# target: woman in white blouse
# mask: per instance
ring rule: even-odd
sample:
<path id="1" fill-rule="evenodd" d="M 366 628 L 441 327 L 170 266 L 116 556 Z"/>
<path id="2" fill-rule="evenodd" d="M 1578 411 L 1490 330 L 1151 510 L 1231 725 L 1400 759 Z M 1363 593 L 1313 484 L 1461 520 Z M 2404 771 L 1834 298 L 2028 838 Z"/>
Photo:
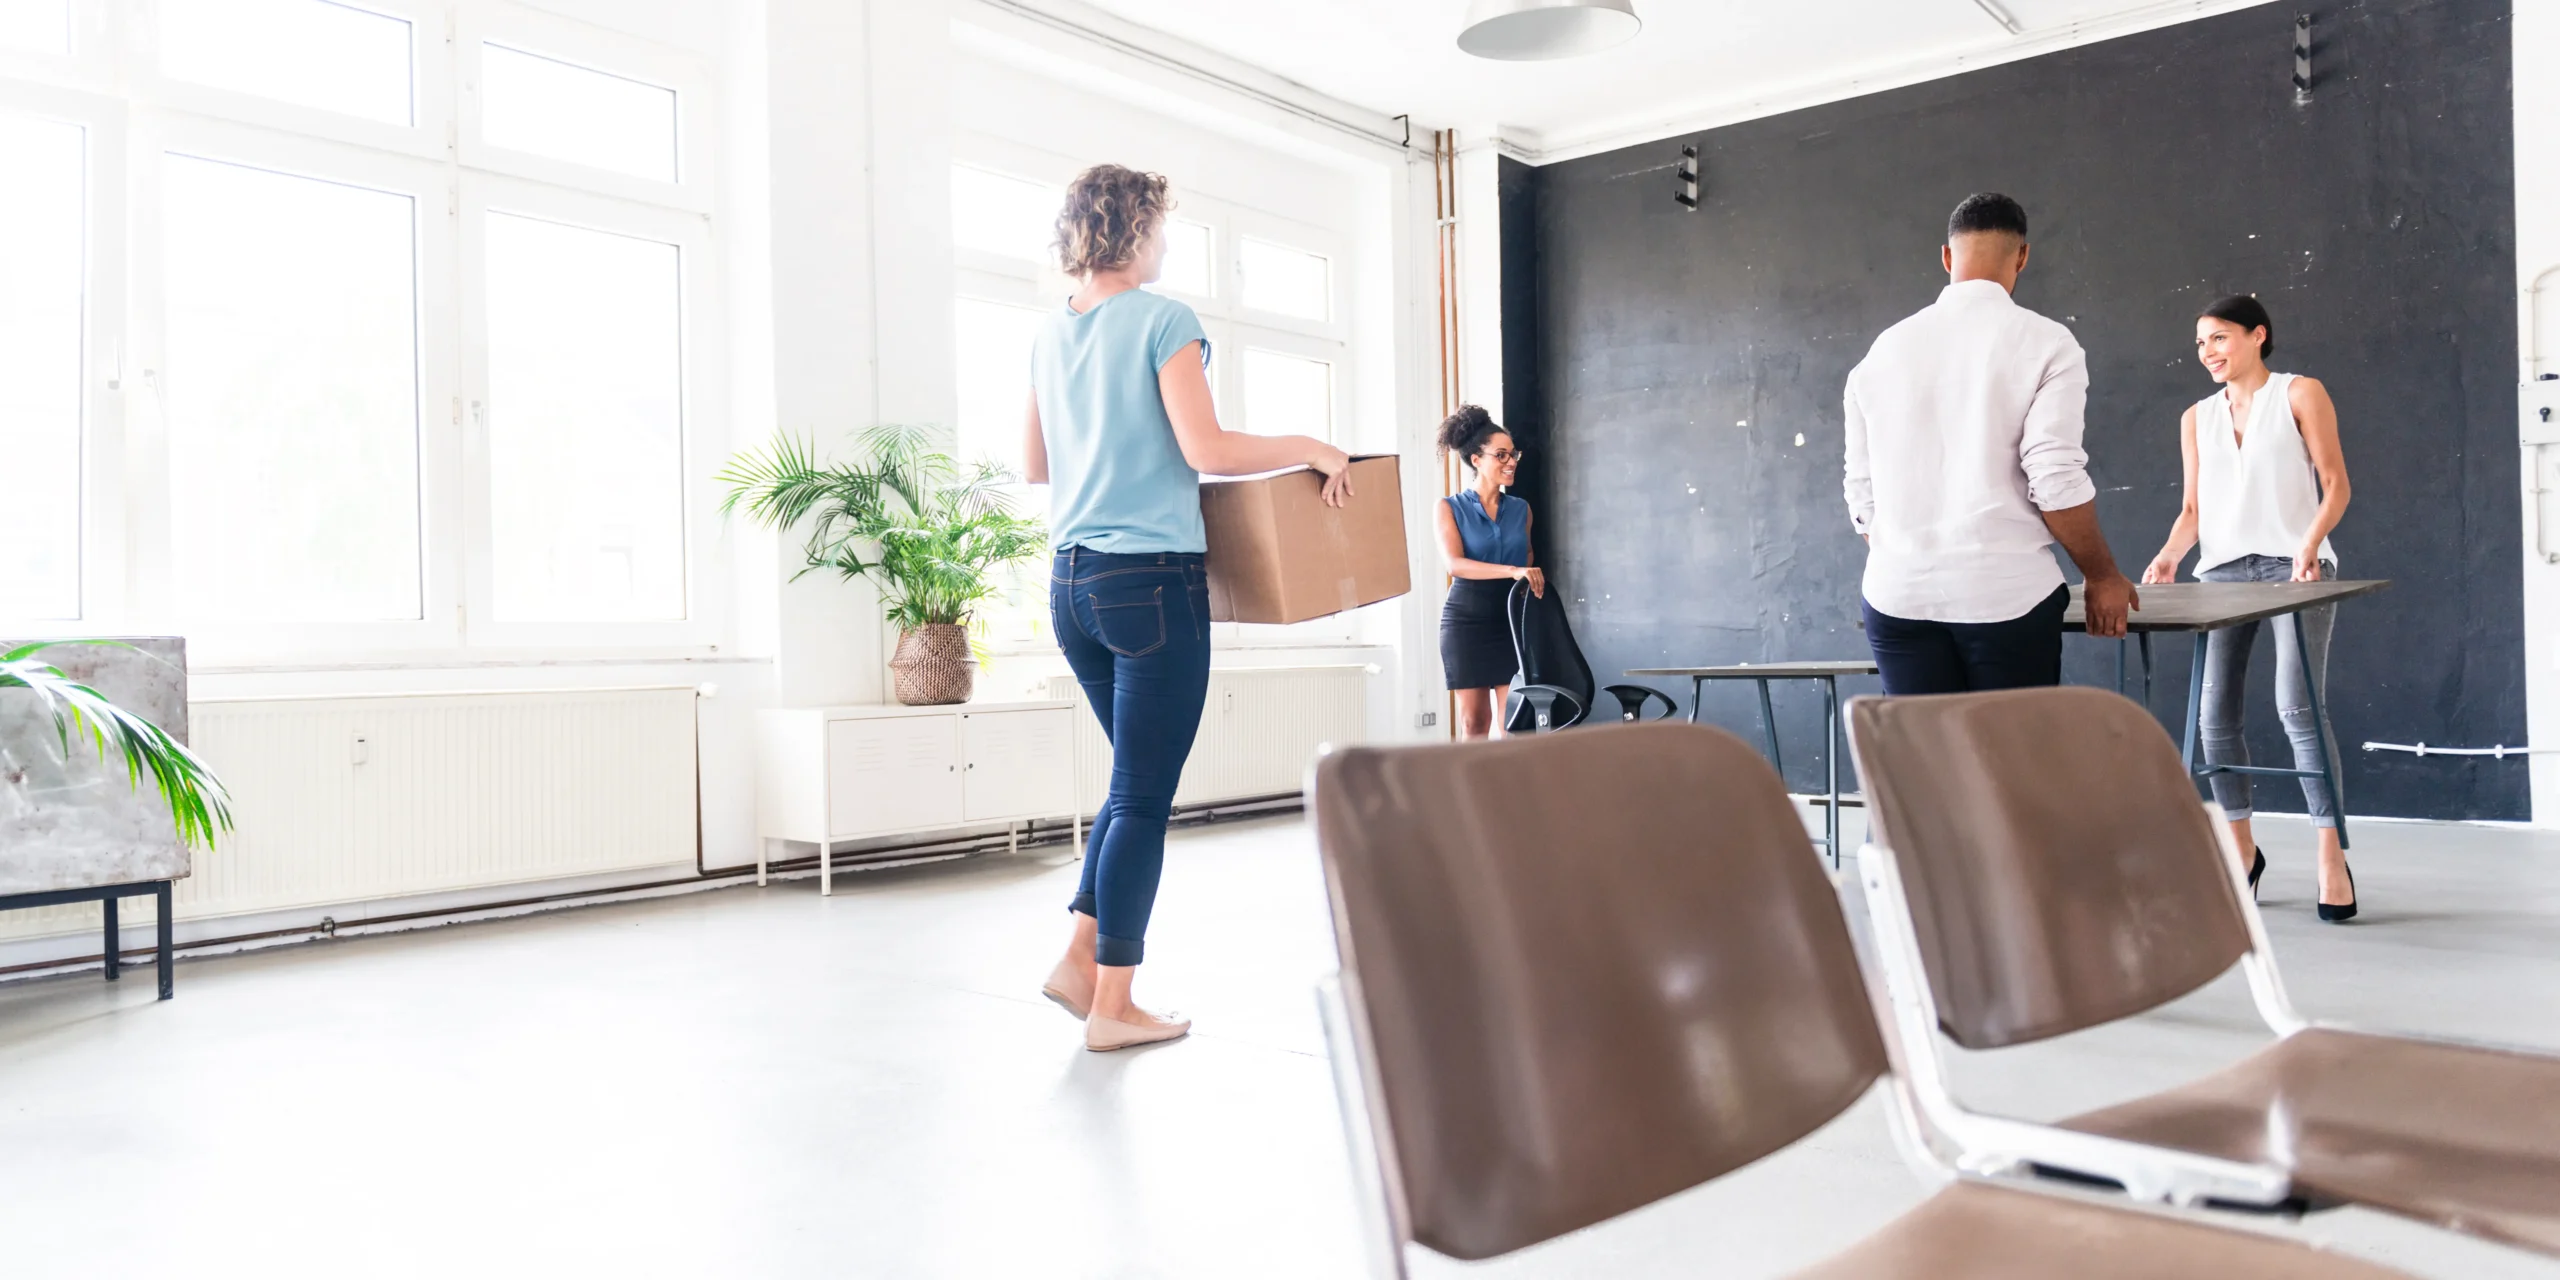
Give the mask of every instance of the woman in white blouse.
<path id="1" fill-rule="evenodd" d="M 2327 537 L 2345 514 L 2351 492 L 2331 399 L 2317 379 L 2269 371 L 2273 322 L 2257 299 L 2242 294 L 2213 302 L 2195 322 L 2197 357 L 2221 390 L 2188 409 L 2182 422 L 2185 503 L 2164 545 L 2144 574 L 2144 583 L 2171 583 L 2186 552 L 2201 543 L 2196 576 L 2203 581 L 2316 581 L 2337 576 L 2336 557 Z M 2335 605 L 2275 618 L 2278 708 L 2299 770 L 2318 771 L 2323 737 L 2330 743 L 2334 776 L 2335 736 L 2313 720 L 2310 689 L 2324 678 Z M 2199 728 L 2207 763 L 2247 765 L 2240 703 L 2257 622 L 2209 633 Z M 2357 913 L 2355 889 L 2338 835 L 2339 800 L 2318 776 L 2300 780 L 2319 845 L 2318 914 L 2324 921 L 2343 922 Z M 2266 863 L 2251 838 L 2251 784 L 2247 774 L 2216 773 L 2211 783 L 2240 849 L 2250 851 L 2249 879 L 2253 888 Z M 2301 647 L 2292 632 L 2303 626 Z"/>

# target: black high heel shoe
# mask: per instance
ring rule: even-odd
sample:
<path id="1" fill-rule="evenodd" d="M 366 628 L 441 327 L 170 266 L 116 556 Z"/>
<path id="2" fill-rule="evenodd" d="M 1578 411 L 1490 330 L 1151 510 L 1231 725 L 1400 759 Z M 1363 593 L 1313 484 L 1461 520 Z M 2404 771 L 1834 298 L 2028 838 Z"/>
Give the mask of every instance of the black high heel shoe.
<path id="1" fill-rule="evenodd" d="M 2267 867 L 2261 848 L 2253 846 L 2253 860 L 2247 875 L 2247 881 L 2254 903 L 2260 880 Z"/>
<path id="2" fill-rule="evenodd" d="M 2354 900 L 2355 886 L 2351 868 L 2342 861 L 2342 867 L 2346 872 L 2352 900 L 2344 904 L 2317 903 L 2318 916 L 2322 921 L 2332 923 L 2343 923 L 2354 919 L 2358 912 L 2358 903 Z"/>

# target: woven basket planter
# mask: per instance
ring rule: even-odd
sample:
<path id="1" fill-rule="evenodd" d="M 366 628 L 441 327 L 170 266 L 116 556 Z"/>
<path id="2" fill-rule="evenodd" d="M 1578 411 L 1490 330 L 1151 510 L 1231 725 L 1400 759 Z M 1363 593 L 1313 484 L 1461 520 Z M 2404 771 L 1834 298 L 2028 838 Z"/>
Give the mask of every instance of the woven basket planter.
<path id="1" fill-rule="evenodd" d="M 967 702 L 973 693 L 976 664 L 970 650 L 966 626 L 959 624 L 930 624 L 902 632 L 892 660 L 894 696 L 900 704 L 912 706 L 948 705 Z"/>

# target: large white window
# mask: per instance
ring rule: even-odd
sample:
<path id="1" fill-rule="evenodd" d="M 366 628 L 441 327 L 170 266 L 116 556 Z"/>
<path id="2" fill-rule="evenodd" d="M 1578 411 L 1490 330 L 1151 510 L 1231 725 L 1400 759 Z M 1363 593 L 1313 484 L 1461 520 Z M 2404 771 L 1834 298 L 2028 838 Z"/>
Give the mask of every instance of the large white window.
<path id="1" fill-rule="evenodd" d="M 49 54 L 66 54 L 70 52 L 71 26 L 71 0 L 0 0 L 0 47 Z"/>
<path id="2" fill-rule="evenodd" d="M 678 95 L 674 90 L 490 42 L 481 50 L 483 134 L 491 145 L 665 182 L 678 181 Z"/>
<path id="3" fill-rule="evenodd" d="M 173 79 L 395 125 L 409 125 L 413 120 L 412 24 L 402 18 L 328 0 L 159 0 L 157 33 L 160 73 Z"/>
<path id="4" fill-rule="evenodd" d="M 407 196 L 184 155 L 169 155 L 163 169 L 165 374 L 173 541 L 180 616 L 203 621 L 326 622 L 413 620 L 421 617 L 416 209 Z"/>
<path id="5" fill-rule="evenodd" d="M 18 602 L 9 612 L 30 619 L 70 619 L 81 612 L 82 443 L 85 228 L 84 129 L 74 124 L 0 115 L 0 171 L 9 174 L 9 196 L 0 203 L 0 312 L 0 601 Z"/>
<path id="6" fill-rule="evenodd" d="M 486 225 L 490 485 L 497 616 L 508 621 L 673 620 L 685 612 L 681 277 L 676 245 L 492 211 Z"/>
<path id="7" fill-rule="evenodd" d="M 729 441 L 718 419 L 718 279 L 713 270 L 714 85 L 693 56 L 498 0 L 0 0 L 0 245 L 0 573 L 0 632 L 181 630 L 210 662 L 308 662 L 558 646 L 703 652 L 719 641 L 714 471 Z"/>
<path id="8" fill-rule="evenodd" d="M 955 304 L 955 350 L 958 375 L 955 443 L 963 462 L 990 459 L 1018 474 L 1023 447 L 1030 363 L 1035 335 L 1046 312 L 1041 308 L 963 295 Z M 1044 559 L 1009 567 L 997 580 L 1003 599 L 982 605 L 975 616 L 993 642 L 1026 646 L 1044 642 L 1048 623 L 1047 588 L 1049 568 Z M 1006 492 L 1022 511 L 1038 512 L 1043 493 L 1028 485 L 1012 485 Z"/>
<path id="9" fill-rule="evenodd" d="M 1164 275 L 1149 288 L 1181 299 L 1196 310 L 1211 341 L 1210 388 L 1224 427 L 1266 434 L 1303 434 L 1338 442 L 1346 440 L 1350 347 L 1337 296 L 1341 241 L 1332 233 L 1190 190 L 1172 173 L 1177 209 L 1168 223 Z M 1018 461 L 1030 346 L 1037 324 L 1075 286 L 1050 268 L 1046 254 L 1066 182 L 1080 166 L 1064 158 L 1041 160 L 1015 147 L 989 146 L 954 165 L 952 182 L 954 233 L 960 251 L 957 285 L 957 444 L 966 453 L 992 455 L 1012 465 Z M 1045 566 L 1006 586 L 1005 599 L 980 609 L 995 644 L 1031 652 L 1049 647 Z M 1288 627 L 1219 626 L 1221 645 L 1335 645 L 1349 641 L 1353 628 L 1345 616 Z M 1046 491 L 1031 490 L 1031 511 L 1042 510 Z"/>

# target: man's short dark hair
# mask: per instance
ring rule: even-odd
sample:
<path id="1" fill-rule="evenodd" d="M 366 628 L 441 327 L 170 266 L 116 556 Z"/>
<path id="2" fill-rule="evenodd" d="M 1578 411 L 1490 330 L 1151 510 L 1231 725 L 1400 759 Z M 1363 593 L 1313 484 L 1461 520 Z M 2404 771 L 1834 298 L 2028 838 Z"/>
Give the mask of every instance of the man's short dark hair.
<path id="1" fill-rule="evenodd" d="M 2029 232 L 2026 212 L 2018 202 L 2005 194 L 1985 192 L 1971 195 L 1958 205 L 1948 220 L 1948 238 L 1952 240 L 1963 235 L 1988 232 L 2006 232 L 2024 240 Z"/>

